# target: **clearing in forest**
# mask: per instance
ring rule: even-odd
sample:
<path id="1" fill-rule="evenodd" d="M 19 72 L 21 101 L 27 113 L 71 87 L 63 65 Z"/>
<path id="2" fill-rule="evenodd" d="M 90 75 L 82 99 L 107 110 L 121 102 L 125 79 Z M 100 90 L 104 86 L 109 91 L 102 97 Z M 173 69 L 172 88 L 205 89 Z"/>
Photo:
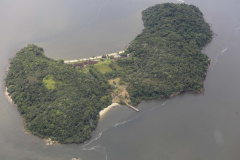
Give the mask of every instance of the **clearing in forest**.
<path id="1" fill-rule="evenodd" d="M 112 94 L 112 99 L 113 97 L 112 102 L 114 103 L 118 103 L 125 102 L 129 103 L 131 101 L 130 98 L 130 97 L 127 90 L 126 91 L 127 85 L 127 83 L 120 80 L 122 79 L 118 78 L 114 78 L 116 79 L 111 79 L 108 81 L 110 85 L 113 85 L 115 89 L 114 90 Z"/>

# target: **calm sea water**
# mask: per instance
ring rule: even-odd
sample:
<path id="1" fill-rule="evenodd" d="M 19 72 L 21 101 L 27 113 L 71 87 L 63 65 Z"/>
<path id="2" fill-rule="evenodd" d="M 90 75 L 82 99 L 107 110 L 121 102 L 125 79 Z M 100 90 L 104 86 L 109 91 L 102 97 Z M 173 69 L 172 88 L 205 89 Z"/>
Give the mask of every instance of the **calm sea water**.
<path id="1" fill-rule="evenodd" d="M 211 43 L 203 50 L 212 60 L 212 64 L 209 69 L 205 83 L 205 95 L 197 95 L 190 93 L 185 93 L 169 99 L 143 102 L 138 106 L 141 112 L 137 113 L 127 108 L 115 107 L 101 119 L 92 139 L 84 144 L 58 145 L 47 147 L 42 139 L 34 136 L 25 134 L 18 111 L 15 107 L 8 102 L 4 94 L 4 83 L 5 71 L 8 65 L 8 59 L 13 57 L 15 52 L 29 43 L 34 43 L 44 48 L 47 56 L 56 59 L 73 59 L 99 55 L 116 51 L 123 50 L 127 45 L 143 28 L 141 17 L 141 10 L 158 3 L 171 2 L 166 0 L 73 0 L 66 1 L 62 0 L 37 0 L 33 1 L 25 0 L 1 0 L 0 5 L 0 18 L 1 22 L 0 29 L 0 81 L 0 160 L 70 160 L 74 158 L 82 158 L 82 160 L 195 160 L 240 160 L 240 154 L 240 75 L 240 0 L 186 0 L 185 3 L 196 5 L 201 9 L 216 35 Z M 170 1 L 176 3 L 181 1 Z"/>

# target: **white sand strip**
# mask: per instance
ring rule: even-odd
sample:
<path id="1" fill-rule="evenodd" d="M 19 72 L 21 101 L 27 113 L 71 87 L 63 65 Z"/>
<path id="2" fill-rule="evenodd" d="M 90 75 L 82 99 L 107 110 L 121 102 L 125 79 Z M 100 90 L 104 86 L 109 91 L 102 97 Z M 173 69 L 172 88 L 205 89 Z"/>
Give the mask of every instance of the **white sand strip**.
<path id="1" fill-rule="evenodd" d="M 86 58 L 71 60 L 64 60 L 64 63 L 72 63 L 81 61 L 92 60 L 102 58 L 102 54 L 101 56 L 97 56 Z M 110 54 L 105 54 L 107 57 L 107 55 L 110 56 L 117 56 L 117 55 L 122 53 L 125 51 L 118 51 L 120 52 L 108 53 Z"/>
<path id="2" fill-rule="evenodd" d="M 100 119 L 103 115 L 104 117 L 104 113 L 105 114 L 114 106 L 120 105 L 117 103 L 112 103 L 112 104 L 100 111 L 99 113 Z"/>

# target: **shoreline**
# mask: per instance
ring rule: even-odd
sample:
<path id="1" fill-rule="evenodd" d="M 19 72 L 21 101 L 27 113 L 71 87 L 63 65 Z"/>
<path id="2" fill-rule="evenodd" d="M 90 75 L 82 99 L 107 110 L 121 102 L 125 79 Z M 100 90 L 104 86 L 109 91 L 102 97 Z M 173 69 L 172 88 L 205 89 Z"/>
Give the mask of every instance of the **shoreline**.
<path id="1" fill-rule="evenodd" d="M 119 105 L 118 103 L 112 103 L 112 104 L 103 109 L 99 112 L 99 118 L 103 118 L 104 115 L 107 114 L 108 111 L 113 107 Z M 7 88 L 5 85 L 4 90 L 4 92 L 6 97 L 10 104 L 11 104 L 17 108 L 19 107 L 13 102 L 13 101 L 8 91 L 7 92 Z M 23 118 L 22 116 L 19 112 L 19 114 L 21 118 L 22 126 L 24 130 L 25 134 L 32 135 L 37 136 L 31 133 L 31 132 L 27 130 L 26 125 L 24 120 L 24 116 Z M 44 138 L 40 137 L 46 144 L 46 146 L 52 146 L 50 145 L 58 144 L 58 142 L 56 141 L 52 141 L 51 138 Z"/>
<path id="2" fill-rule="evenodd" d="M 99 112 L 99 118 L 101 118 L 113 107 L 119 105 L 118 103 L 113 103 L 107 107 L 103 109 Z"/>
<path id="3" fill-rule="evenodd" d="M 72 63 L 82 61 L 93 60 L 102 58 L 103 55 L 99 55 L 101 56 L 96 56 L 85 58 L 70 60 L 64 60 L 64 63 Z M 123 53 L 124 51 L 123 49 L 122 51 L 114 52 L 115 53 L 103 54 L 106 56 L 114 56 L 116 58 L 117 55 Z"/>
<path id="4" fill-rule="evenodd" d="M 112 104 L 106 107 L 99 112 L 99 119 L 103 118 L 103 116 L 109 112 L 112 107 L 120 105 L 117 103 L 112 103 Z M 70 60 L 64 60 L 64 63 L 70 63 L 82 61 L 89 60 L 93 60 L 98 59 L 103 57 L 101 56 L 96 56 L 94 57 L 84 58 L 80 59 Z M 8 89 L 5 84 L 4 88 L 4 92 L 6 97 L 9 102 L 10 103 L 17 108 L 19 107 L 13 102 L 11 96 L 7 90 Z M 37 136 L 27 130 L 26 125 L 24 119 L 20 113 L 19 114 L 21 118 L 22 124 L 22 125 L 24 129 L 25 134 L 26 134 Z M 45 138 L 39 137 L 42 139 L 46 142 L 46 146 L 50 146 L 58 143 L 57 141 L 53 141 L 49 138 Z M 114 53 L 106 54 L 104 55 L 113 56 L 117 56 L 117 55 L 122 53 L 125 51 L 119 51 Z M 164 98 L 165 99 L 171 98 L 182 93 L 181 91 L 179 92 L 174 93 L 168 97 Z M 207 65 L 207 70 L 205 74 L 207 74 L 209 67 L 210 69 L 211 64 L 211 60 L 208 56 L 208 59 L 210 62 L 208 66 Z M 205 86 L 203 86 L 203 88 L 201 92 L 198 94 L 204 94 Z M 10 61 L 9 59 L 9 64 L 6 70 L 6 72 L 8 72 L 10 65 Z M 203 84 L 206 78 L 205 76 L 205 79 L 203 80 Z M 16 56 L 16 53 L 15 54 Z"/>
<path id="5" fill-rule="evenodd" d="M 13 101 L 7 90 L 7 89 L 6 85 L 4 88 L 5 92 L 4 90 L 5 94 L 5 95 L 8 101 L 13 105 L 17 107 L 17 106 Z"/>
<path id="6" fill-rule="evenodd" d="M 99 112 L 99 118 L 101 118 L 113 107 L 119 105 L 118 103 L 112 103 L 112 104 L 106 107 Z M 11 96 L 7 90 L 8 90 L 8 89 L 4 83 L 4 93 L 9 103 L 16 107 L 18 110 L 18 107 L 13 101 Z M 21 119 L 23 130 L 24 128 L 24 133 L 29 135 L 33 135 L 35 136 L 37 135 L 35 135 L 31 132 L 27 130 L 24 118 L 20 113 L 19 111 L 19 115 Z M 46 146 L 51 146 L 59 143 L 57 142 L 59 141 L 52 141 L 51 138 L 46 138 L 40 137 L 38 136 L 40 138 L 46 143 Z M 77 62 L 81 60 L 85 60 L 83 59 L 89 60 L 85 58 L 82 59 L 74 60 L 69 60 L 63 62 L 66 63 L 72 63 L 72 61 L 76 61 Z M 112 55 L 114 56 L 124 52 L 125 51 L 121 51 L 117 52 L 108 54 L 106 54 L 110 56 Z M 8 63 L 8 68 L 7 66 L 6 72 L 8 72 L 10 67 L 10 64 L 11 58 Z M 88 58 L 91 59 L 95 59 L 103 57 L 101 56 L 97 56 L 93 58 Z M 15 54 L 16 56 L 16 53 Z"/>
<path id="7" fill-rule="evenodd" d="M 27 130 L 26 125 L 24 119 L 20 113 L 19 111 L 19 114 L 21 118 L 22 126 L 24 130 L 24 133 L 30 135 L 36 136 L 37 135 L 35 135 L 29 131 Z M 7 92 L 7 87 L 5 86 L 4 90 L 5 90 L 4 92 L 6 97 L 9 102 L 10 103 L 17 108 L 19 107 L 13 102 L 13 101 L 8 91 Z M 43 139 L 44 142 L 46 142 L 46 146 L 49 146 L 55 144 L 59 143 L 56 141 L 52 141 L 51 138 L 43 138 L 38 136 L 39 138 Z"/>
<path id="8" fill-rule="evenodd" d="M 7 92 L 7 88 L 5 85 L 5 95 L 8 101 L 14 106 L 18 109 L 18 107 L 13 101 L 8 91 Z M 25 134 L 33 135 L 35 134 L 33 134 L 29 131 L 26 129 L 25 120 L 24 122 L 24 117 L 22 117 L 22 116 L 19 111 L 19 114 L 21 118 L 22 126 L 24 129 Z"/>

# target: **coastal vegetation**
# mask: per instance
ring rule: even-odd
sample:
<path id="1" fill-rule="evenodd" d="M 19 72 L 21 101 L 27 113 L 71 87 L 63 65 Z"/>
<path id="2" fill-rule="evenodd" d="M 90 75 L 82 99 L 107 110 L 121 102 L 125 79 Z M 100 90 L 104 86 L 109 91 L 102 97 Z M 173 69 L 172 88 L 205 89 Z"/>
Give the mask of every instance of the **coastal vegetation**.
<path id="1" fill-rule="evenodd" d="M 111 104 L 110 86 L 107 81 L 100 75 L 98 71 L 91 69 L 91 73 L 82 73 L 75 69 L 70 65 L 64 64 L 60 62 L 46 57 L 43 53 L 43 49 L 34 45 L 29 45 L 16 53 L 16 56 L 11 60 L 8 74 L 5 80 L 6 82 L 7 89 L 23 118 L 27 129 L 32 133 L 41 137 L 48 138 L 59 141 L 61 143 L 80 143 L 85 141 L 91 137 L 91 133 L 96 127 L 100 110 Z"/>
<path id="2" fill-rule="evenodd" d="M 138 104 L 141 100 L 146 100 L 160 98 L 166 98 L 177 93 L 188 91 L 193 91 L 199 93 L 203 92 L 203 84 L 210 61 L 206 54 L 202 53 L 201 50 L 205 45 L 211 41 L 213 34 L 208 23 L 205 22 L 202 12 L 196 7 L 192 5 L 167 3 L 156 5 L 147 9 L 142 12 L 145 29 L 130 43 L 130 45 L 122 55 L 123 56 L 131 55 L 129 58 L 122 58 L 117 61 L 117 64 L 123 68 L 119 73 L 119 71 L 106 75 L 113 78 L 117 76 L 129 83 L 127 89 L 131 99 L 131 103 L 134 105 Z"/>
<path id="3" fill-rule="evenodd" d="M 5 80 L 6 84 L 7 90 L 13 101 L 18 107 L 18 109 L 24 120 L 27 130 L 34 134 L 44 138 L 50 138 L 61 143 L 82 143 L 91 137 L 91 133 L 96 127 L 98 120 L 100 110 L 114 102 L 122 104 L 128 103 L 132 105 L 136 105 L 143 100 L 147 100 L 159 98 L 166 98 L 185 91 L 191 91 L 199 93 L 203 92 L 203 84 L 210 61 L 208 57 L 200 51 L 206 44 L 210 42 L 213 34 L 209 26 L 204 20 L 203 13 L 194 5 L 166 3 L 153 6 L 147 9 L 142 12 L 145 29 L 132 41 L 127 49 L 117 57 L 105 55 L 95 61 L 87 61 L 79 63 L 65 64 L 63 60 L 54 60 L 45 56 L 43 49 L 35 45 L 31 44 L 18 51 L 15 57 L 11 60 L 9 70 Z"/>

